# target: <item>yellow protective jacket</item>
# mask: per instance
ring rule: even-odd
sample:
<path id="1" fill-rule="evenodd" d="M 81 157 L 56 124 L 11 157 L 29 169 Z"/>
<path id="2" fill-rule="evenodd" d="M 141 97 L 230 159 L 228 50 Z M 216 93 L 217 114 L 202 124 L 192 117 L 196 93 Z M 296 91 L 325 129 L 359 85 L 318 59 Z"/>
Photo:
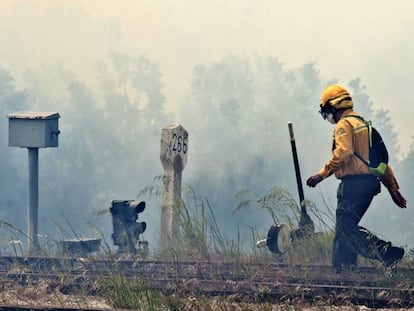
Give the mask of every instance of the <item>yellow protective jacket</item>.
<path id="1" fill-rule="evenodd" d="M 359 116 L 359 114 L 352 109 L 348 109 L 343 112 L 340 119 L 337 123 L 333 133 L 332 150 L 332 156 L 319 173 L 324 179 L 335 173 L 336 178 L 340 179 L 348 175 L 355 175 L 370 174 L 370 173 L 366 165 L 354 155 L 354 150 L 365 159 L 369 159 L 368 133 L 368 129 L 362 121 L 356 118 L 345 118 L 346 116 L 353 115 Z M 399 189 L 398 183 L 390 166 L 388 165 L 384 176 L 380 178 L 381 182 L 386 186 L 389 191 L 393 192 Z"/>

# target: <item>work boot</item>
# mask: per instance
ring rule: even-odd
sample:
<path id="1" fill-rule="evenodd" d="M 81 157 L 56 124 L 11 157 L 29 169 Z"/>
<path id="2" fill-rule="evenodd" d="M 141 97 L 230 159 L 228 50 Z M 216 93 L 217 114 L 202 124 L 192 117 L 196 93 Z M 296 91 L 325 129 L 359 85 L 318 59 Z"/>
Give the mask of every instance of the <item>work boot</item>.
<path id="1" fill-rule="evenodd" d="M 383 261 L 384 264 L 387 269 L 389 268 L 393 268 L 399 261 L 401 261 L 404 255 L 404 250 L 403 248 L 395 247 L 390 247 L 387 251 Z"/>

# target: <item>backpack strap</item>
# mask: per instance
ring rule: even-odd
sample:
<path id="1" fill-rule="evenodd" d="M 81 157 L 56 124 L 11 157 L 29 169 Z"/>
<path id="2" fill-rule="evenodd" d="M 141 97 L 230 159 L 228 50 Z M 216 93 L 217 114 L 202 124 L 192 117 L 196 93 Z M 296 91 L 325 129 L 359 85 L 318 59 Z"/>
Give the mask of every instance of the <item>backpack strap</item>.
<path id="1" fill-rule="evenodd" d="M 369 160 L 368 161 L 362 158 L 359 154 L 354 151 L 354 155 L 359 159 L 367 166 L 370 173 L 378 177 L 384 176 L 387 167 L 388 159 L 388 153 L 384 144 L 382 150 L 385 155 L 385 159 L 381 158 L 379 163 L 377 167 L 371 167 L 371 164 Z M 371 121 L 366 121 L 363 117 L 354 115 L 349 115 L 344 117 L 345 118 L 349 117 L 353 117 L 358 119 L 362 121 L 368 129 L 369 154 L 371 154 L 371 149 L 373 146 L 374 134 L 376 139 L 383 140 L 377 130 L 372 127 Z"/>
<path id="2" fill-rule="evenodd" d="M 372 128 L 371 121 L 366 121 L 362 116 L 356 115 L 348 115 L 343 118 L 348 118 L 352 117 L 358 119 L 363 122 L 368 129 L 368 137 L 369 149 L 372 145 Z M 369 167 L 370 163 L 368 159 L 368 161 L 366 160 L 359 154 L 355 151 L 354 150 L 354 155 L 359 159 L 368 167 Z"/>

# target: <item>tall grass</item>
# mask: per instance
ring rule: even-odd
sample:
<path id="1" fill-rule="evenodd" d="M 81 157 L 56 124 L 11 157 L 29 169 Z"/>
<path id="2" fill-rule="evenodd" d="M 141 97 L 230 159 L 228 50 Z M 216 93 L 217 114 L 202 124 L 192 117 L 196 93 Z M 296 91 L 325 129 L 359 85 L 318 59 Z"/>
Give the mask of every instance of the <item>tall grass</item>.
<path id="1" fill-rule="evenodd" d="M 310 201 L 305 202 L 307 208 L 312 215 L 313 220 L 318 221 L 323 230 L 305 238 L 293 241 L 290 248 L 282 255 L 271 254 L 267 248 L 260 249 L 255 246 L 257 240 L 263 237 L 263 232 L 259 232 L 256 228 L 250 227 L 252 252 L 245 252 L 242 246 L 240 234 L 234 239 L 228 237 L 220 227 L 214 213 L 214 209 L 207 198 L 196 194 L 193 188 L 184 185 L 179 208 L 180 222 L 180 244 L 163 252 L 154 252 L 149 259 L 166 259 L 175 262 L 190 259 L 194 260 L 221 261 L 244 264 L 249 262 L 264 263 L 272 261 L 279 261 L 294 265 L 310 263 L 330 264 L 333 235 L 333 229 L 326 225 L 324 219 L 333 215 L 325 215 Z M 120 256 L 113 252 L 109 242 L 101 235 L 103 241 L 102 250 L 98 258 L 104 258 L 112 263 L 109 273 L 109 277 L 103 277 L 98 280 L 99 294 L 114 308 L 141 310 L 235 310 L 235 306 L 224 298 L 208 298 L 197 295 L 182 294 L 177 280 L 177 287 L 167 294 L 148 288 L 145 277 L 138 272 L 132 277 L 126 275 L 119 264 Z M 240 191 L 237 196 L 240 201 L 235 208 L 237 212 L 249 206 L 253 206 L 266 212 L 274 224 L 285 224 L 293 230 L 297 228 L 300 218 L 300 208 L 290 194 L 282 188 L 274 187 L 262 196 L 247 190 Z M 17 241 L 25 238 L 25 234 L 9 224 L 0 222 L 0 229 L 8 232 L 8 238 L 3 242 Z M 138 196 L 146 195 L 158 199 L 162 194 L 161 186 L 148 186 L 141 191 Z M 272 305 L 268 303 L 261 303 L 253 305 L 247 304 L 240 304 L 243 310 L 272 310 Z M 408 266 L 414 266 L 414 249 L 408 250 L 405 262 Z M 17 256 L 23 253 L 22 244 L 16 244 L 11 249 L 11 253 Z M 69 226 L 70 230 L 64 230 L 62 225 L 62 237 L 75 234 L 73 227 Z M 78 292 L 87 300 L 88 290 Z M 401 278 L 401 282 L 406 282 L 408 276 L 395 275 Z M 48 255 L 48 251 L 42 248 L 43 254 Z M 49 243 L 59 242 L 51 238 Z M 414 275 L 408 278 L 412 282 Z M 88 260 L 94 260 L 92 255 Z M 136 257 L 136 261 L 143 258 Z M 102 215 L 108 216 L 109 212 Z M 96 229 L 98 235 L 100 230 Z M 177 278 L 179 272 L 177 267 Z"/>
<path id="2" fill-rule="evenodd" d="M 156 291 L 154 291 L 145 286 L 145 280 L 140 277 L 139 275 L 132 278 L 130 277 L 125 277 L 120 267 L 115 265 L 108 278 L 101 278 L 101 290 L 103 295 L 111 306 L 118 308 L 150 311 L 155 310 L 159 310 L 156 306 L 160 304 L 160 300 L 162 299 L 162 295 Z"/>
<path id="3" fill-rule="evenodd" d="M 284 262 L 292 264 L 319 263 L 326 263 L 330 262 L 331 254 L 331 247 L 333 239 L 333 230 L 328 226 L 324 220 L 327 216 L 332 217 L 331 215 L 323 215 L 321 211 L 310 200 L 305 200 L 303 203 L 308 211 L 312 216 L 313 221 L 318 221 L 319 227 L 325 230 L 315 234 L 311 234 L 299 239 L 292 240 L 291 247 L 283 255 L 275 256 L 271 260 L 277 259 Z M 237 197 L 241 200 L 235 208 L 236 212 L 248 207 L 254 207 L 260 210 L 267 212 L 274 224 L 288 226 L 290 231 L 293 232 L 299 228 L 301 219 L 301 209 L 289 192 L 280 187 L 273 187 L 263 196 L 249 190 L 242 190 L 237 193 Z M 260 259 L 255 251 L 256 260 Z M 259 237 L 255 231 L 254 237 Z M 265 252 L 268 252 L 267 248 L 264 248 Z M 263 255 L 263 251 L 259 254 Z"/>
<path id="4" fill-rule="evenodd" d="M 192 259 L 209 260 L 212 258 L 222 258 L 233 259 L 241 256 L 241 245 L 240 238 L 235 240 L 226 236 L 220 228 L 211 205 L 207 197 L 197 195 L 192 187 L 184 184 L 178 208 L 177 209 L 180 219 L 179 237 L 180 241 L 179 245 L 176 245 L 155 255 L 162 257 L 169 256 L 172 260 L 185 259 Z M 148 196 L 151 198 L 158 198 L 162 196 L 162 190 L 160 186 L 150 185 L 139 192 L 138 197 L 143 196 Z M 158 181 L 163 178 L 159 175 L 154 181 Z"/>

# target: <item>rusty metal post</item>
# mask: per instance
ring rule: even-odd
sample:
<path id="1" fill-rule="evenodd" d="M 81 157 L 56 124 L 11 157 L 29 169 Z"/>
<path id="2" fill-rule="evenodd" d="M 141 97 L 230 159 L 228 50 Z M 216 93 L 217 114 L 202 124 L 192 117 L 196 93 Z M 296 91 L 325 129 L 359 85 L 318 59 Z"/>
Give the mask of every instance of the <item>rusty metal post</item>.
<path id="1" fill-rule="evenodd" d="M 182 176 L 182 172 L 187 163 L 188 149 L 188 132 L 180 125 L 170 125 L 162 128 L 161 139 L 160 157 L 164 170 L 163 182 L 164 188 L 162 200 L 160 248 L 164 249 L 177 246 L 179 242 L 180 218 L 180 209 L 182 205 L 181 192 Z"/>

